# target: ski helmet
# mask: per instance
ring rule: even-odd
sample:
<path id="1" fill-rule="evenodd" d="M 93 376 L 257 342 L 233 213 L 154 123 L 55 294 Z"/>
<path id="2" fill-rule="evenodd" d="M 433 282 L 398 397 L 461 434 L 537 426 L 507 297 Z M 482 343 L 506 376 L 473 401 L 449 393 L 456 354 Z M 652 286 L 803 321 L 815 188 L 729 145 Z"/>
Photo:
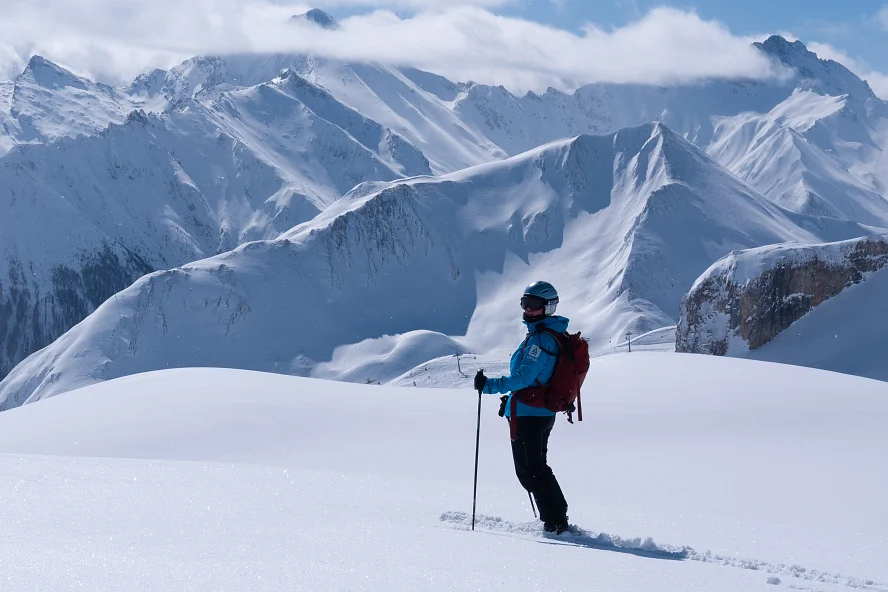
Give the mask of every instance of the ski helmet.
<path id="1" fill-rule="evenodd" d="M 551 316 L 555 312 L 559 299 L 556 289 L 549 283 L 545 281 L 534 281 L 525 288 L 521 303 L 522 308 L 535 299 L 541 304 L 544 311 L 545 316 Z"/>

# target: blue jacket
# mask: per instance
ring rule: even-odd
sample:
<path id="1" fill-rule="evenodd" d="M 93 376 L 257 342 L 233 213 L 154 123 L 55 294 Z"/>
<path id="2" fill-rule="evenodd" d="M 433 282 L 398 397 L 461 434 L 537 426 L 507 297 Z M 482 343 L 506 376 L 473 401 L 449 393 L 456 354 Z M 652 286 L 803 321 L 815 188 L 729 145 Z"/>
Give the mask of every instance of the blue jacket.
<path id="1" fill-rule="evenodd" d="M 533 335 L 523 342 L 513 354 L 510 363 L 510 375 L 497 378 L 489 378 L 485 385 L 484 393 L 494 394 L 511 392 L 506 407 L 506 416 L 510 417 L 511 399 L 515 391 L 531 386 L 544 385 L 550 380 L 555 369 L 559 347 L 554 337 L 543 331 Z M 567 329 L 569 320 L 561 316 L 551 316 L 532 324 L 525 322 L 528 328 L 528 333 L 533 333 L 545 327 L 549 328 L 558 333 L 564 333 Z M 517 416 L 550 416 L 556 413 L 544 408 L 532 407 L 517 401 Z"/>

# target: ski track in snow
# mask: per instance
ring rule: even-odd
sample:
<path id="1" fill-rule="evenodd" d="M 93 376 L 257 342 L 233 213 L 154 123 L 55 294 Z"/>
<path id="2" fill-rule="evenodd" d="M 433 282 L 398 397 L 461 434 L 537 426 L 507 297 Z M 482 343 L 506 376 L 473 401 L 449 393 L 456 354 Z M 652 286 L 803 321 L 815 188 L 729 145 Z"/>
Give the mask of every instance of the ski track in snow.
<path id="1" fill-rule="evenodd" d="M 624 538 L 606 533 L 596 533 L 572 524 L 568 534 L 556 535 L 544 532 L 540 521 L 514 523 L 495 516 L 475 515 L 475 528 L 485 532 L 523 538 L 536 539 L 540 542 L 626 553 L 642 557 L 665 560 L 689 560 L 773 574 L 766 582 L 770 584 L 781 584 L 780 575 L 810 582 L 842 585 L 865 590 L 888 591 L 888 584 L 861 577 L 827 572 L 796 565 L 789 565 L 761 560 L 724 556 L 709 551 L 701 552 L 690 547 L 656 543 L 652 537 Z M 447 511 L 441 514 L 439 520 L 449 526 L 462 530 L 470 530 L 472 521 L 470 514 L 460 511 Z M 812 588 L 789 583 L 789 588 L 812 591 Z"/>

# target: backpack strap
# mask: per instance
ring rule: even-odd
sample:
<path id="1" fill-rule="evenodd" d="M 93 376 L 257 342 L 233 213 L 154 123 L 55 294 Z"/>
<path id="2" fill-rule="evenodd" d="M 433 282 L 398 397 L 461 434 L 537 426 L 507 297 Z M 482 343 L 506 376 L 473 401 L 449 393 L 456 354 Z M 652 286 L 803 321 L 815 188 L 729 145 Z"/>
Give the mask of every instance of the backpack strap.
<path id="1" fill-rule="evenodd" d="M 542 327 L 532 333 L 528 333 L 522 348 L 525 348 L 529 340 L 533 335 L 537 335 L 543 333 L 548 333 L 554 338 L 559 351 L 552 352 L 544 348 L 540 340 L 540 349 L 545 353 L 556 358 L 556 364 L 557 362 L 557 356 L 561 354 L 562 346 L 559 336 L 560 334 L 553 330 L 547 327 Z M 537 377 L 535 380 L 537 386 L 545 386 Z"/>
<path id="2" fill-rule="evenodd" d="M 582 407 L 581 400 L 581 394 L 579 388 L 577 392 L 577 397 L 576 401 L 577 405 L 577 409 L 578 421 L 583 421 Z"/>
<path id="3" fill-rule="evenodd" d="M 553 337 L 556 343 L 558 351 L 556 352 L 550 352 L 542 347 L 542 342 L 539 347 L 546 353 L 552 356 L 557 357 L 561 352 L 563 348 L 561 341 L 562 335 L 550 328 L 544 327 L 537 333 L 546 333 Z"/>

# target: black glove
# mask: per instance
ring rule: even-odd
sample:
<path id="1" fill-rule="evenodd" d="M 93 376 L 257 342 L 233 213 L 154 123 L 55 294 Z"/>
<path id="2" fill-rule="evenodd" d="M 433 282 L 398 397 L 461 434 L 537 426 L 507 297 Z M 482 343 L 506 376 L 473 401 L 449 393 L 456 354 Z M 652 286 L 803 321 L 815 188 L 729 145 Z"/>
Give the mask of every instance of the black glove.
<path id="1" fill-rule="evenodd" d="M 503 395 L 500 399 L 500 406 L 497 414 L 501 417 L 504 417 L 505 415 L 506 408 L 509 397 L 508 395 Z"/>
<path id="2" fill-rule="evenodd" d="M 474 386 L 475 390 L 482 393 L 487 381 L 487 377 L 483 374 L 483 370 L 479 370 L 476 375 L 474 379 Z"/>

